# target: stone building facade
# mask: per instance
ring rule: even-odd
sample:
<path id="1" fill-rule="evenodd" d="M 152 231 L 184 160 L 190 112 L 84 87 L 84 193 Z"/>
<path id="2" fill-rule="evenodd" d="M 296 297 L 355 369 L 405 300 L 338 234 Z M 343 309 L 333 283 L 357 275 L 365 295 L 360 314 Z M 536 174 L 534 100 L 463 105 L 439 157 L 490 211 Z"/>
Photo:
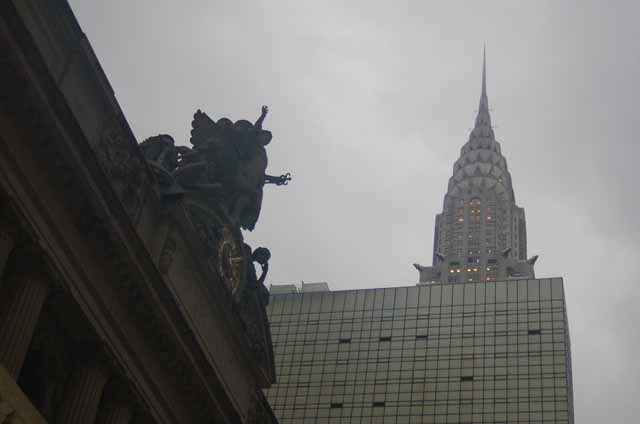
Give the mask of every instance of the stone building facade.
<path id="1" fill-rule="evenodd" d="M 135 423 L 273 423 L 277 422 L 261 391 L 276 380 L 270 334 L 265 308 L 269 298 L 263 285 L 270 255 L 266 248 L 251 249 L 242 239 L 241 228 L 252 229 L 259 217 L 264 182 L 286 183 L 287 177 L 277 178 L 265 175 L 270 132 L 262 129 L 266 107 L 255 125 L 247 121 L 213 120 L 199 110 L 193 117 L 191 147 L 177 146 L 169 135 L 154 136 L 139 145 L 133 135 L 103 71 L 68 4 L 63 0 L 15 0 L 0 3 L 0 322 L 0 423 L 120 424 Z M 258 277 L 253 263 L 263 269 Z"/>
<path id="2" fill-rule="evenodd" d="M 419 272 L 419 282 L 471 282 L 505 280 L 511 278 L 533 278 L 536 256 L 527 259 L 526 223 L 524 209 L 516 204 L 512 181 L 505 158 L 502 154 L 500 144 L 496 139 L 491 123 L 486 86 L 486 61 L 483 57 L 482 88 L 477 116 L 468 140 L 461 149 L 460 156 L 454 165 L 453 175 L 449 181 L 443 204 L 443 211 L 435 218 L 433 257 L 431 266 L 414 265 Z"/>

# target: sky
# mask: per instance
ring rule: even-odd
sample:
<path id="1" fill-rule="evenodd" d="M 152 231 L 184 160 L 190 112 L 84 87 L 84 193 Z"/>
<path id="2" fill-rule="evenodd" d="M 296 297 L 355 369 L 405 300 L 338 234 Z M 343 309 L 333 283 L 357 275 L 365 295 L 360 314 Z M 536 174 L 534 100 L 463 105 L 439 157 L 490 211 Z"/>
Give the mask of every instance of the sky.
<path id="1" fill-rule="evenodd" d="M 263 103 L 271 108 L 264 125 L 275 136 L 268 147 L 270 175 L 292 172 L 293 180 L 287 187 L 267 186 L 258 228 L 244 236 L 253 247 L 266 246 L 273 252 L 267 284 L 327 281 L 332 290 L 414 285 L 419 277 L 411 263 L 430 264 L 435 214 L 439 213 L 454 163 L 473 126 L 480 93 L 483 43 L 487 46 L 487 87 L 495 133 L 509 166 L 518 205 L 526 209 L 529 255 L 539 254 L 536 277 L 564 277 L 572 345 L 576 423 L 634 422 L 640 414 L 640 277 L 640 227 L 637 159 L 640 155 L 637 114 L 640 95 L 640 2 L 542 1 L 327 1 L 69 0 L 114 89 L 117 98 L 138 141 L 160 133 L 170 133 L 179 144 L 188 144 L 192 114 L 199 108 L 214 118 L 256 119 Z"/>

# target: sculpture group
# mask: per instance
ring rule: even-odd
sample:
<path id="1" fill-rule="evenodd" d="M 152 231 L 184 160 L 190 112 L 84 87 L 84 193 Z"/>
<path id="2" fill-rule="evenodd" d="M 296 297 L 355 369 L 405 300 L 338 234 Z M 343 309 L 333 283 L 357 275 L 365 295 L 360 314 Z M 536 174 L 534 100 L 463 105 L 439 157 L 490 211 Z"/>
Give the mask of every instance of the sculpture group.
<path id="1" fill-rule="evenodd" d="M 199 110 L 194 114 L 190 141 L 191 147 L 176 145 L 173 138 L 168 135 L 159 135 L 146 139 L 140 146 L 150 167 L 156 175 L 159 189 L 164 196 L 180 196 L 193 226 L 206 246 L 213 266 L 221 279 L 228 287 L 236 301 L 241 302 L 247 288 L 257 289 L 263 302 L 268 302 L 268 294 L 264 286 L 270 255 L 268 249 L 262 247 L 253 251 L 243 240 L 241 229 L 253 230 L 259 217 L 265 184 L 286 185 L 290 179 L 289 174 L 276 177 L 265 174 L 268 162 L 266 148 L 272 138 L 271 132 L 261 128 L 269 109 L 263 105 L 260 116 L 253 124 L 246 120 L 232 121 L 224 117 L 215 122 L 205 113 Z M 258 278 L 253 265 L 254 261 L 260 266 L 262 273 Z"/>

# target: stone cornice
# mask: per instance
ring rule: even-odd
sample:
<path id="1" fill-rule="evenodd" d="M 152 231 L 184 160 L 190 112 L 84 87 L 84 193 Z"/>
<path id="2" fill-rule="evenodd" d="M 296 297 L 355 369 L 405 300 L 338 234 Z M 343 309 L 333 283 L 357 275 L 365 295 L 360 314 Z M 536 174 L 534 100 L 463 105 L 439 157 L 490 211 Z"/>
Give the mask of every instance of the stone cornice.
<path id="1" fill-rule="evenodd" d="M 50 183 L 66 196 L 72 214 L 69 218 L 86 238 L 93 240 L 104 261 L 114 273 L 117 289 L 142 328 L 148 343 L 155 351 L 176 385 L 180 388 L 186 405 L 198 404 L 201 408 L 191 408 L 191 422 L 209 422 L 218 407 L 206 383 L 208 375 L 203 375 L 194 362 L 192 347 L 188 326 L 175 304 L 171 305 L 171 296 L 163 295 L 162 279 L 147 249 L 135 230 L 134 222 L 139 213 L 144 196 L 155 196 L 155 188 L 141 184 L 146 193 L 128 193 L 128 186 L 112 187 L 106 176 L 111 172 L 100 165 L 82 131 L 47 69 L 38 56 L 27 31 L 21 27 L 10 4 L 6 3 L 2 6 L 2 42 L 7 48 L 2 59 L 2 70 L 4 78 L 12 78 L 10 92 L 2 93 L 3 110 L 10 106 L 14 113 L 10 118 L 29 145 L 20 147 L 32 149 L 36 160 L 50 177 Z M 171 413 L 173 406 L 163 405 L 152 413 L 161 422 L 176 422 Z M 149 177 L 146 164 L 133 152 L 130 159 L 143 181 Z M 117 128 L 125 120 L 118 111 L 114 111 L 113 120 Z M 130 131 L 120 126 L 124 138 L 132 141 Z M 142 397 L 148 402 L 154 402 L 142 389 Z M 114 352 L 114 357 L 123 359 L 124 351 Z M 229 416 L 234 416 L 234 411 L 227 411 Z"/>

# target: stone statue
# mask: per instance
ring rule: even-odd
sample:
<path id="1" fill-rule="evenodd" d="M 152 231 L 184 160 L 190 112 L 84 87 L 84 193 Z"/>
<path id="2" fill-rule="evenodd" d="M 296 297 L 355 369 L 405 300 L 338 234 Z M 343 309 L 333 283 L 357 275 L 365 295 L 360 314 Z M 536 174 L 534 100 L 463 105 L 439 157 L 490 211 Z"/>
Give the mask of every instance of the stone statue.
<path id="1" fill-rule="evenodd" d="M 244 243 L 245 257 L 250 257 L 251 259 L 247 264 L 247 273 L 248 279 L 247 283 L 250 288 L 257 290 L 261 301 L 264 305 L 268 304 L 269 298 L 269 294 L 264 284 L 269 268 L 268 262 L 271 256 L 270 251 L 264 247 L 258 247 L 251 254 L 251 247 Z M 262 272 L 258 278 L 253 264 L 254 262 L 260 265 Z"/>
<path id="2" fill-rule="evenodd" d="M 173 194 L 191 191 L 205 193 L 222 205 L 233 224 L 238 224 L 242 229 L 253 230 L 258 219 L 262 202 L 264 184 L 286 185 L 291 178 L 288 173 L 279 177 L 266 175 L 267 160 L 266 147 L 272 139 L 272 133 L 261 128 L 268 112 L 268 106 L 262 106 L 261 114 L 254 124 L 244 120 L 233 122 L 226 118 L 222 118 L 215 122 L 199 109 L 193 117 L 190 142 L 193 147 L 175 146 L 172 138 L 167 135 L 159 135 L 145 140 L 140 146 L 149 164 L 153 169 L 165 191 Z"/>
<path id="3" fill-rule="evenodd" d="M 270 252 L 267 248 L 259 247 L 253 251 L 251 258 L 252 258 L 252 261 L 257 263 L 261 266 L 262 272 L 261 276 L 256 281 L 259 286 L 262 286 L 266 278 L 268 270 L 268 262 L 271 256 Z"/>
<path id="4" fill-rule="evenodd" d="M 162 185 L 170 185 L 173 180 L 171 173 L 177 167 L 179 150 L 175 145 L 174 139 L 169 135 L 165 134 L 161 134 L 147 139 L 139 145 L 145 157 L 147 162 Z"/>
<path id="5" fill-rule="evenodd" d="M 267 159 L 266 147 L 272 139 L 272 133 L 262 128 L 269 110 L 266 104 L 254 124 L 246 120 L 231 121 L 225 117 L 215 121 L 199 109 L 193 116 L 190 141 L 191 147 L 177 146 L 171 136 L 163 134 L 149 138 L 139 145 L 148 163 L 156 175 L 161 193 L 168 195 L 179 195 L 196 232 L 205 245 L 213 265 L 221 280 L 228 288 L 236 301 L 246 298 L 246 290 L 255 292 L 265 305 L 268 300 L 268 294 L 264 285 L 268 270 L 269 250 L 261 247 L 252 252 L 251 247 L 245 244 L 240 229 L 253 230 L 259 217 L 265 184 L 285 185 L 292 179 L 288 173 L 277 177 L 266 175 Z M 254 261 L 262 267 L 262 273 L 258 278 L 253 265 Z M 162 265 L 166 268 L 167 260 L 163 260 Z"/>
<path id="6" fill-rule="evenodd" d="M 273 369 L 273 356 L 265 307 L 270 299 L 265 284 L 271 254 L 267 248 L 259 247 L 254 250 L 244 242 L 242 229 L 253 231 L 258 220 L 262 204 L 264 184 L 286 185 L 291 179 L 289 173 L 276 177 L 265 174 L 268 162 L 266 147 L 271 142 L 272 133 L 262 128 L 269 109 L 262 105 L 261 114 L 253 124 L 246 120 L 231 121 L 225 117 L 215 121 L 198 109 L 193 117 L 190 146 L 176 146 L 172 136 L 163 134 L 148 138 L 140 144 L 140 149 L 155 177 L 159 193 L 172 204 L 171 213 L 179 222 L 175 236 L 168 237 L 157 261 L 159 272 L 169 276 L 179 236 L 186 243 L 193 243 L 191 252 L 207 262 L 211 284 L 225 288 L 233 310 L 238 314 L 253 358 L 264 369 Z M 263 271 L 257 276 L 255 262 Z"/>
<path id="7" fill-rule="evenodd" d="M 197 111 L 192 122 L 191 141 L 193 148 L 182 152 L 177 167 L 173 173 L 174 178 L 183 187 L 191 190 L 206 191 L 220 199 L 225 205 L 232 222 L 239 223 L 242 228 L 250 230 L 254 228 L 260 212 L 267 160 L 265 147 L 271 140 L 271 133 L 256 127 L 247 121 L 241 120 L 235 123 L 223 118 L 216 123 L 201 111 Z"/>

